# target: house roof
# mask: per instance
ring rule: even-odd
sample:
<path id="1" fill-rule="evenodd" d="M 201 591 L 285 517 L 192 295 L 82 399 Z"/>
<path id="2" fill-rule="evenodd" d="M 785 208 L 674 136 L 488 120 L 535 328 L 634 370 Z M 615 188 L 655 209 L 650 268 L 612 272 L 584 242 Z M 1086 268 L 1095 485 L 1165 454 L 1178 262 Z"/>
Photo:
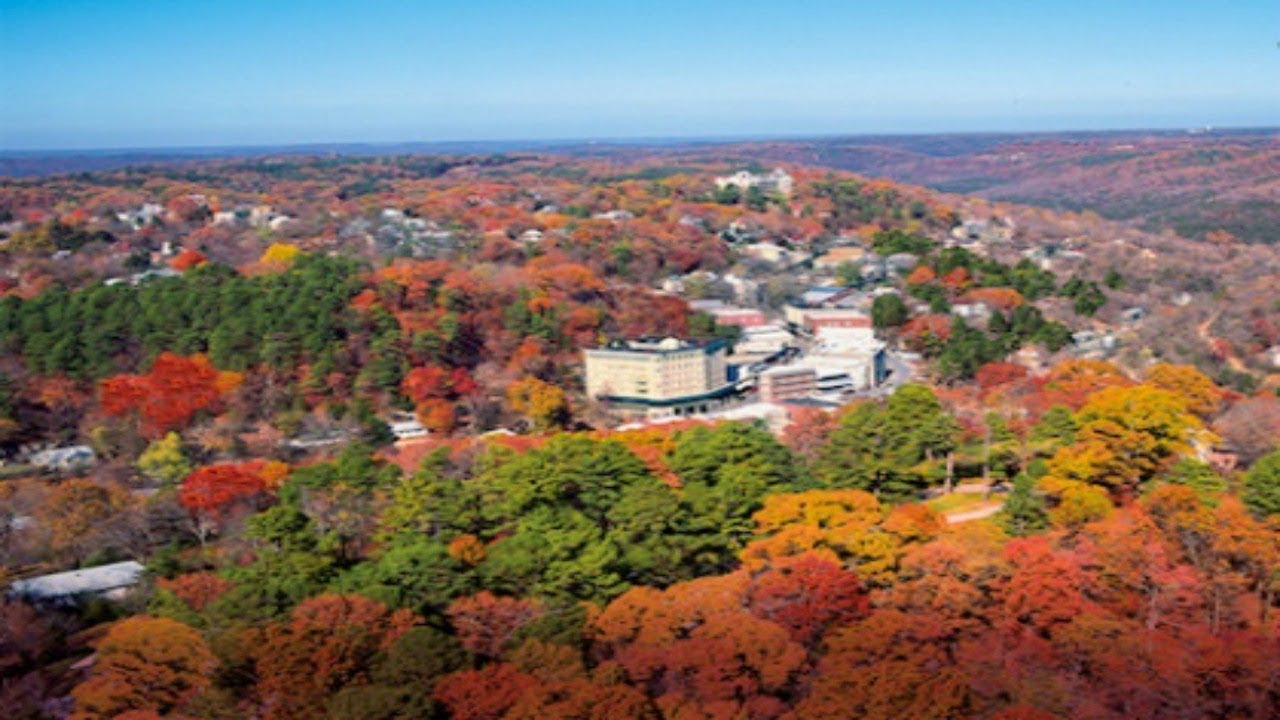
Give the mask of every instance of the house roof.
<path id="1" fill-rule="evenodd" d="M 78 461 L 91 462 L 95 459 L 93 449 L 86 445 L 72 446 L 48 449 L 33 454 L 31 458 L 32 462 L 38 465 L 45 465 L 64 464 Z"/>
<path id="2" fill-rule="evenodd" d="M 138 583 L 145 571 L 145 566 L 133 560 L 100 566 L 46 575 L 13 582 L 10 587 L 11 593 L 35 599 L 50 599 L 70 597 L 77 595 L 99 593 L 132 586 Z"/>

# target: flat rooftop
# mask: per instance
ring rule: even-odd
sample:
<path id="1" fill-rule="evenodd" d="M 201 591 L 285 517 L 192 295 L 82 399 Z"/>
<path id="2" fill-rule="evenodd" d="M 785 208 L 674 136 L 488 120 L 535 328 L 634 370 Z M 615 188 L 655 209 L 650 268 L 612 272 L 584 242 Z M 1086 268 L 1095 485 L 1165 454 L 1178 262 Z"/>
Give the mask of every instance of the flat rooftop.
<path id="1" fill-rule="evenodd" d="M 727 346 L 726 341 L 718 339 L 705 341 L 666 337 L 664 338 L 640 338 L 626 341 L 618 340 L 609 343 L 603 347 L 587 350 L 588 353 L 595 352 L 616 352 L 627 353 L 664 354 L 683 352 L 698 350 L 709 353 Z"/>

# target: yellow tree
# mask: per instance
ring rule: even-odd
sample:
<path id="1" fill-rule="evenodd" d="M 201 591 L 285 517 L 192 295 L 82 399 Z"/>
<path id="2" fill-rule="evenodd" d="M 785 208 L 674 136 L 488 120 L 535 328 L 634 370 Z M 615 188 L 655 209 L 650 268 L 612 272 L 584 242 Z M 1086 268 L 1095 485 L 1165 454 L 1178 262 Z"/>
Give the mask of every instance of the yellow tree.
<path id="1" fill-rule="evenodd" d="M 266 269 L 273 270 L 283 270 L 291 267 L 303 253 L 297 246 L 286 243 L 274 243 L 265 250 L 260 259 L 260 265 Z"/>
<path id="2" fill-rule="evenodd" d="M 1188 410 L 1198 416 L 1204 417 L 1215 413 L 1221 405 L 1224 393 L 1211 379 L 1192 365 L 1174 365 L 1167 363 L 1160 363 L 1151 368 L 1147 375 L 1146 384 L 1171 392 L 1183 399 Z"/>
<path id="3" fill-rule="evenodd" d="M 1180 455 L 1190 450 L 1193 442 L 1203 431 L 1201 421 L 1188 410 L 1185 400 L 1175 393 L 1148 385 L 1128 387 L 1109 387 L 1091 395 L 1076 417 L 1079 428 L 1074 444 L 1061 448 L 1049 462 L 1049 474 L 1053 479 L 1102 485 L 1119 495 L 1131 493 L 1139 484 L 1148 480 Z"/>
<path id="4" fill-rule="evenodd" d="M 569 406 L 564 391 L 560 388 L 534 377 L 527 377 L 512 384 L 507 391 L 507 398 L 513 410 L 529 418 L 536 430 L 541 432 L 564 426 L 569 418 Z"/>
<path id="5" fill-rule="evenodd" d="M 836 559 L 855 569 L 860 577 L 874 585 L 885 585 L 893 579 L 899 561 L 909 546 L 929 541 L 940 533 L 946 523 L 936 513 L 920 505 L 904 505 L 887 512 L 872 494 L 860 490 L 815 490 L 801 493 L 775 494 L 766 498 L 764 507 L 755 514 L 757 539 L 749 543 L 741 553 L 741 559 L 747 568 L 758 569 L 776 559 L 812 552 Z"/>

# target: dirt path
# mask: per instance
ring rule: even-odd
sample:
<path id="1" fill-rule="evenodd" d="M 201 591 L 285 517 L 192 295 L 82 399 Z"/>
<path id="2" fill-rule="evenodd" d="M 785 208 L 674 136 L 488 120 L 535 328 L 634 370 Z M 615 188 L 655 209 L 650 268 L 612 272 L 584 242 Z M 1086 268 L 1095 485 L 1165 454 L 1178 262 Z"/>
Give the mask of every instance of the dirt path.
<path id="1" fill-rule="evenodd" d="M 1197 335 L 1212 351 L 1215 338 L 1210 332 L 1211 325 L 1217 320 L 1221 313 L 1219 312 L 1197 326 Z M 1242 361 L 1233 355 L 1224 358 L 1226 363 L 1232 370 L 1239 372 L 1248 372 Z"/>
<path id="2" fill-rule="evenodd" d="M 999 512 L 1004 503 L 996 503 L 996 504 L 969 510 L 960 511 L 944 515 L 948 523 L 952 525 L 967 522 L 988 518 Z"/>

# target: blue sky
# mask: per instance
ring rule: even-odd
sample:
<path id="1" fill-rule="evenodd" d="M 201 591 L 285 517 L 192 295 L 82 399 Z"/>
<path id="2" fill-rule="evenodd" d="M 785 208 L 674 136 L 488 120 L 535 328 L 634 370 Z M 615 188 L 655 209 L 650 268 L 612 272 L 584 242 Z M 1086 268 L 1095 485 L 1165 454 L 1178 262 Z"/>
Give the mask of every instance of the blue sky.
<path id="1" fill-rule="evenodd" d="M 1280 125 L 1280 0 L 823 0 L 555 1 L 323 0 L 0 0 L 0 149 L 139 147 L 330 142 L 762 135 Z"/>

